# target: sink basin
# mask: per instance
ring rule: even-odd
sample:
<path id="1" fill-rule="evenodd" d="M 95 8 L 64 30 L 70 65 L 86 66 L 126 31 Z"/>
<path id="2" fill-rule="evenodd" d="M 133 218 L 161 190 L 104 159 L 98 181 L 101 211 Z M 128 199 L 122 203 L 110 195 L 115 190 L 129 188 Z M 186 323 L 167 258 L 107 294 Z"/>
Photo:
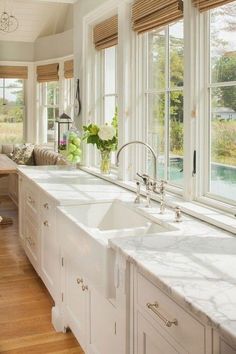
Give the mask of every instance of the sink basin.
<path id="1" fill-rule="evenodd" d="M 95 237 L 99 237 L 101 236 L 106 238 L 113 237 L 144 235 L 154 233 L 169 231 L 166 227 L 152 221 L 147 217 L 136 211 L 125 203 L 117 200 L 111 202 L 89 203 L 76 206 L 72 206 L 64 207 L 63 209 L 69 217 L 78 223 Z"/>
<path id="2" fill-rule="evenodd" d="M 175 230 L 167 225 L 162 225 L 153 218 L 140 211 L 132 204 L 116 200 L 109 202 L 86 203 L 74 206 L 68 206 L 58 207 L 57 214 L 57 231 L 60 236 L 64 251 L 70 255 L 72 251 L 76 251 L 77 257 L 76 264 L 77 272 L 87 279 L 98 291 L 108 298 L 114 297 L 114 281 L 115 255 L 112 249 L 108 245 L 109 239 L 116 237 L 124 237 L 130 236 L 134 237 L 162 233 Z"/>

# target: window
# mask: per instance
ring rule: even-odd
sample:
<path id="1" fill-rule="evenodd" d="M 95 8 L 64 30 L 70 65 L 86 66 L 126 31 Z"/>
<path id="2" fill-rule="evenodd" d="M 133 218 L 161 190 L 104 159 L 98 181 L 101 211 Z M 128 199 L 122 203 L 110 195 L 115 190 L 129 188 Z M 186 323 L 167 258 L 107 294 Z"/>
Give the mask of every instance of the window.
<path id="1" fill-rule="evenodd" d="M 66 114 L 73 118 L 74 114 L 74 103 L 75 99 L 74 86 L 74 78 L 68 78 L 70 79 L 65 79 L 64 96 L 64 110 Z"/>
<path id="2" fill-rule="evenodd" d="M 44 121 L 47 131 L 47 135 L 44 140 L 46 140 L 45 143 L 52 144 L 55 140 L 56 119 L 59 117 L 59 84 L 58 80 L 53 82 L 49 82 L 40 84 L 41 85 L 42 93 L 42 101 L 43 111 L 44 113 L 42 118 Z"/>
<path id="3" fill-rule="evenodd" d="M 116 70 L 117 64 L 117 46 L 113 46 L 105 49 L 101 51 L 102 59 L 102 67 L 103 65 L 102 71 L 103 75 L 102 79 L 103 93 L 102 98 L 103 102 L 102 107 L 102 124 L 107 123 L 111 123 L 116 111 L 117 103 L 117 68 Z"/>
<path id="4" fill-rule="evenodd" d="M 209 48 L 208 85 L 208 116 L 206 120 L 208 123 L 207 130 L 209 151 L 208 156 L 208 171 L 206 183 L 206 192 L 220 199 L 231 199 L 236 200 L 236 39 L 235 35 L 236 25 L 236 1 L 209 11 L 208 18 L 208 31 L 207 35 Z"/>
<path id="5" fill-rule="evenodd" d="M 177 186 L 182 186 L 183 182 L 183 53 L 184 49 L 183 30 L 183 20 L 168 26 L 159 30 L 152 31 L 145 34 L 141 37 L 142 45 L 147 50 L 143 51 L 142 71 L 144 74 L 144 100 L 146 123 L 146 140 L 154 149 L 158 156 L 158 163 L 157 172 L 158 178 L 162 178 Z M 148 161 L 148 170 L 151 175 L 151 155 Z"/>
<path id="6" fill-rule="evenodd" d="M 24 118 L 25 114 L 24 93 L 24 80 L 16 79 L 0 79 L 0 143 L 19 143 L 23 142 L 24 138 Z"/>

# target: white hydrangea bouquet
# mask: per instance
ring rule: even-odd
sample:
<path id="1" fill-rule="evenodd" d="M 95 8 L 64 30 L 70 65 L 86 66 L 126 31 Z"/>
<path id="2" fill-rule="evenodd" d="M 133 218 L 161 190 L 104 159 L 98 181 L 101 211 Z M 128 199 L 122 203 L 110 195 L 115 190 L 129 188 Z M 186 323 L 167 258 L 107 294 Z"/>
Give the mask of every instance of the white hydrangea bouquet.
<path id="1" fill-rule="evenodd" d="M 115 114 L 111 124 L 107 124 L 99 126 L 95 124 L 91 124 L 83 127 L 84 133 L 83 139 L 89 144 L 96 145 L 97 149 L 100 151 L 101 155 L 100 169 L 102 173 L 106 174 L 110 174 L 110 168 L 111 152 L 117 150 L 118 141 L 118 137 L 117 114 Z"/>

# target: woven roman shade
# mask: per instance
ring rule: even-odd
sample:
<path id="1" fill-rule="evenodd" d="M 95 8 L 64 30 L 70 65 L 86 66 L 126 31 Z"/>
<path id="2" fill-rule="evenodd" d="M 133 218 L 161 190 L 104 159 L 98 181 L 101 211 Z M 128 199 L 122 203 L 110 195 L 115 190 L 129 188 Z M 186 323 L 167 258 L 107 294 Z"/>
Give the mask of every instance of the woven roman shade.
<path id="1" fill-rule="evenodd" d="M 57 63 L 53 63 L 55 64 L 51 64 L 45 65 L 37 66 L 37 81 L 40 83 L 54 81 L 59 81 L 59 76 L 58 72 L 59 68 L 59 64 Z"/>
<path id="2" fill-rule="evenodd" d="M 93 32 L 93 36 L 95 48 L 98 50 L 100 50 L 111 47 L 118 44 L 118 16 L 116 15 L 100 23 L 94 27 Z"/>
<path id="3" fill-rule="evenodd" d="M 28 67 L 26 66 L 0 66 L 0 78 L 17 79 L 27 79 L 28 77 Z"/>
<path id="4" fill-rule="evenodd" d="M 148 31 L 162 27 L 170 23 L 178 20 L 183 18 L 183 0 L 136 0 L 132 7 L 132 26 L 133 30 L 139 33 L 143 33 Z"/>
<path id="5" fill-rule="evenodd" d="M 74 74 L 74 62 L 73 60 L 69 60 L 64 62 L 64 77 L 67 79 L 73 78 Z"/>
<path id="6" fill-rule="evenodd" d="M 209 10 L 215 8 L 219 6 L 221 6 L 234 1 L 235 0 L 191 0 L 193 1 L 193 5 L 198 8 L 200 12 L 208 11 Z"/>

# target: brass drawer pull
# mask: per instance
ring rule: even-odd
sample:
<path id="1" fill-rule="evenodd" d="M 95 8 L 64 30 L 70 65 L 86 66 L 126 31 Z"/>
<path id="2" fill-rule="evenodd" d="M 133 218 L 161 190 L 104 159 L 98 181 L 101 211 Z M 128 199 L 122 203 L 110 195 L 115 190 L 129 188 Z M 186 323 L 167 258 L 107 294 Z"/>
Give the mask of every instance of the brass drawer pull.
<path id="1" fill-rule="evenodd" d="M 86 285 L 82 285 L 82 291 L 88 290 L 88 286 Z"/>
<path id="2" fill-rule="evenodd" d="M 43 222 L 43 223 L 45 227 L 49 227 L 49 222 L 47 220 Z"/>
<path id="3" fill-rule="evenodd" d="M 77 284 L 79 284 L 83 283 L 83 279 L 81 278 L 77 278 L 76 282 L 77 280 Z"/>
<path id="4" fill-rule="evenodd" d="M 177 319 L 169 320 L 168 320 L 160 313 L 159 313 L 157 309 L 159 308 L 159 306 L 157 302 L 153 303 L 155 304 L 147 303 L 146 305 L 148 308 L 149 309 L 157 315 L 165 324 L 165 326 L 170 327 L 174 324 L 176 327 L 178 324 L 178 323 Z"/>

